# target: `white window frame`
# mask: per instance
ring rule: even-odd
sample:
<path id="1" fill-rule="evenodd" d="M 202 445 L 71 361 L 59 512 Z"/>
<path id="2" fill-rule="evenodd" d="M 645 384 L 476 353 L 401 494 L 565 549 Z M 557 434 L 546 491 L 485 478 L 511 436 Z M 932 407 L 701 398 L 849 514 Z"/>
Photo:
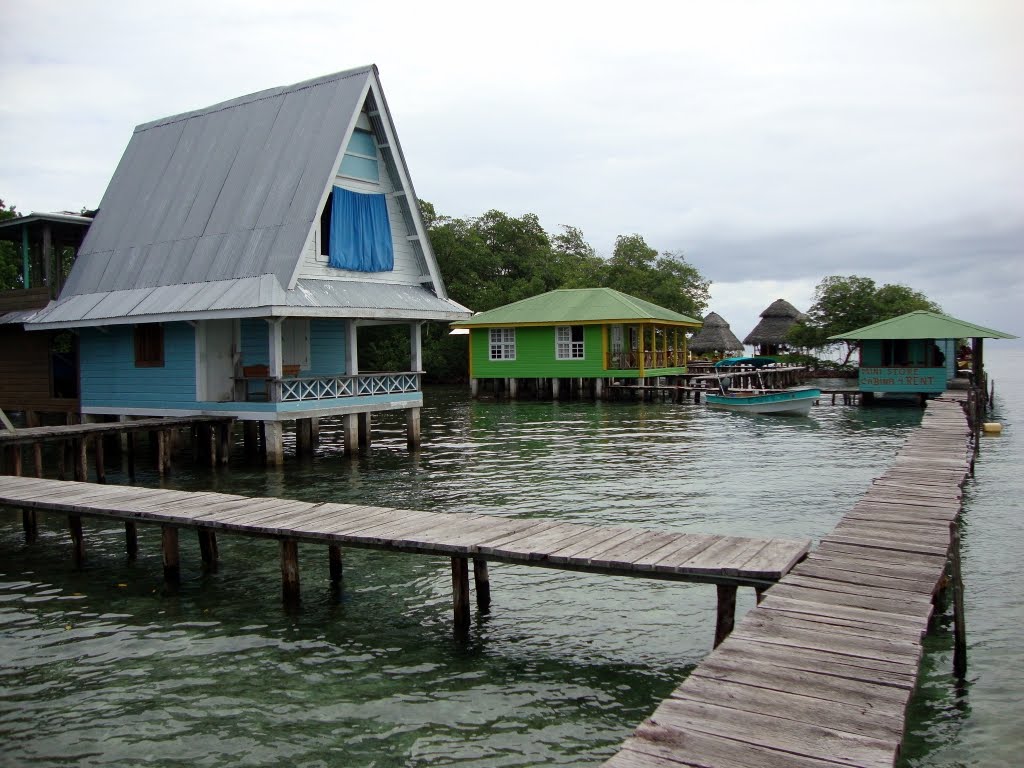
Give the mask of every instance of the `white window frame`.
<path id="1" fill-rule="evenodd" d="M 585 333 L 582 326 L 556 326 L 555 330 L 556 348 L 556 360 L 581 360 L 585 359 Z M 573 328 L 579 328 L 581 337 L 579 341 L 573 340 Z"/>
<path id="2" fill-rule="evenodd" d="M 515 328 L 490 328 L 488 337 L 489 343 L 489 359 L 492 361 L 504 361 L 516 359 L 516 343 Z"/>

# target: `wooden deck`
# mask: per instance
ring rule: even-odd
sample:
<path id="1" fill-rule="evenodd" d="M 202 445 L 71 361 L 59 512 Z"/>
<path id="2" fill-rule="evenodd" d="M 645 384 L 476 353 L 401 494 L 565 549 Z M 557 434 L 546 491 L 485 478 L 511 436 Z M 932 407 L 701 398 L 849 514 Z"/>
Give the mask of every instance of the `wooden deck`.
<path id="1" fill-rule="evenodd" d="M 105 434 L 164 430 L 190 426 L 201 423 L 212 424 L 230 423 L 234 417 L 204 416 L 190 416 L 177 418 L 148 418 L 110 422 L 93 422 L 78 424 L 19 428 L 12 431 L 0 429 L 0 447 L 16 445 L 29 445 L 37 443 L 89 438 Z"/>
<path id="2" fill-rule="evenodd" d="M 922 647 L 936 595 L 944 583 L 950 557 L 955 600 L 961 597 L 956 521 L 961 507 L 961 487 L 973 467 L 965 410 L 953 398 L 930 401 L 921 426 L 910 435 L 891 467 L 806 558 L 764 594 L 763 599 L 622 746 L 603 768 L 756 767 L 834 768 L 838 766 L 892 766 L 899 754 L 905 726 L 905 712 L 916 683 Z M 962 601 L 955 612 L 962 629 Z"/>

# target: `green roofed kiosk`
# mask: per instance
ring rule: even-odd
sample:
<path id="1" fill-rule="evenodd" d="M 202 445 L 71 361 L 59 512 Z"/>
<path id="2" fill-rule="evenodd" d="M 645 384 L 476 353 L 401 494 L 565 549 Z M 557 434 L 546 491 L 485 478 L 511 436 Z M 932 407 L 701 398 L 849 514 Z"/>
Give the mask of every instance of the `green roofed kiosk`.
<path id="1" fill-rule="evenodd" d="M 481 381 L 505 382 L 510 397 L 518 397 L 520 386 L 536 386 L 538 394 L 550 390 L 553 398 L 559 398 L 561 381 L 592 384 L 594 397 L 603 397 L 604 383 L 614 379 L 633 379 L 643 383 L 644 377 L 686 374 L 686 332 L 702 327 L 699 320 L 609 288 L 556 290 L 486 311 L 452 324 L 453 328 L 469 331 L 471 388 L 476 397 Z"/>
<path id="2" fill-rule="evenodd" d="M 860 346 L 859 388 L 867 402 L 877 393 L 916 394 L 923 398 L 943 393 L 958 372 L 956 343 L 960 339 L 972 339 L 969 364 L 964 360 L 974 385 L 978 387 L 983 399 L 986 391 L 983 364 L 983 338 L 1016 339 L 1013 335 L 933 312 L 919 310 L 873 324 L 850 332 L 829 337 L 837 341 L 858 341 Z"/>

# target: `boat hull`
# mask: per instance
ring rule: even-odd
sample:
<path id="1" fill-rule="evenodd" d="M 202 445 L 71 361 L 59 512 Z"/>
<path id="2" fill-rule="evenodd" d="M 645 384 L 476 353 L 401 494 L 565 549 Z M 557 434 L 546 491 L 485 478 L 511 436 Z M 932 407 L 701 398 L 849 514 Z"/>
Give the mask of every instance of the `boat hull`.
<path id="1" fill-rule="evenodd" d="M 709 406 L 732 411 L 759 414 L 808 415 L 813 404 L 820 396 L 820 389 L 803 387 L 772 392 L 750 394 L 740 393 L 723 395 L 719 394 L 706 394 L 706 401 Z"/>

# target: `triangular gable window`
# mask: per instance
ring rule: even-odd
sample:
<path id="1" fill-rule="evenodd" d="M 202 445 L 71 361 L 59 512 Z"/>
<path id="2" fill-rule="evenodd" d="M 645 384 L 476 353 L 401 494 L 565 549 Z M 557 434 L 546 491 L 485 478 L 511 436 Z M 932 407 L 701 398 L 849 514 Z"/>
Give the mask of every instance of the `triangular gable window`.
<path id="1" fill-rule="evenodd" d="M 379 171 L 376 142 L 372 132 L 356 128 L 353 133 L 341 163 L 338 173 L 342 175 L 379 183 Z"/>
<path id="2" fill-rule="evenodd" d="M 335 186 L 326 205 L 324 219 L 329 218 L 329 226 L 325 227 L 328 265 L 333 268 L 367 272 L 393 271 L 394 267 L 394 250 L 385 194 L 360 194 Z"/>

